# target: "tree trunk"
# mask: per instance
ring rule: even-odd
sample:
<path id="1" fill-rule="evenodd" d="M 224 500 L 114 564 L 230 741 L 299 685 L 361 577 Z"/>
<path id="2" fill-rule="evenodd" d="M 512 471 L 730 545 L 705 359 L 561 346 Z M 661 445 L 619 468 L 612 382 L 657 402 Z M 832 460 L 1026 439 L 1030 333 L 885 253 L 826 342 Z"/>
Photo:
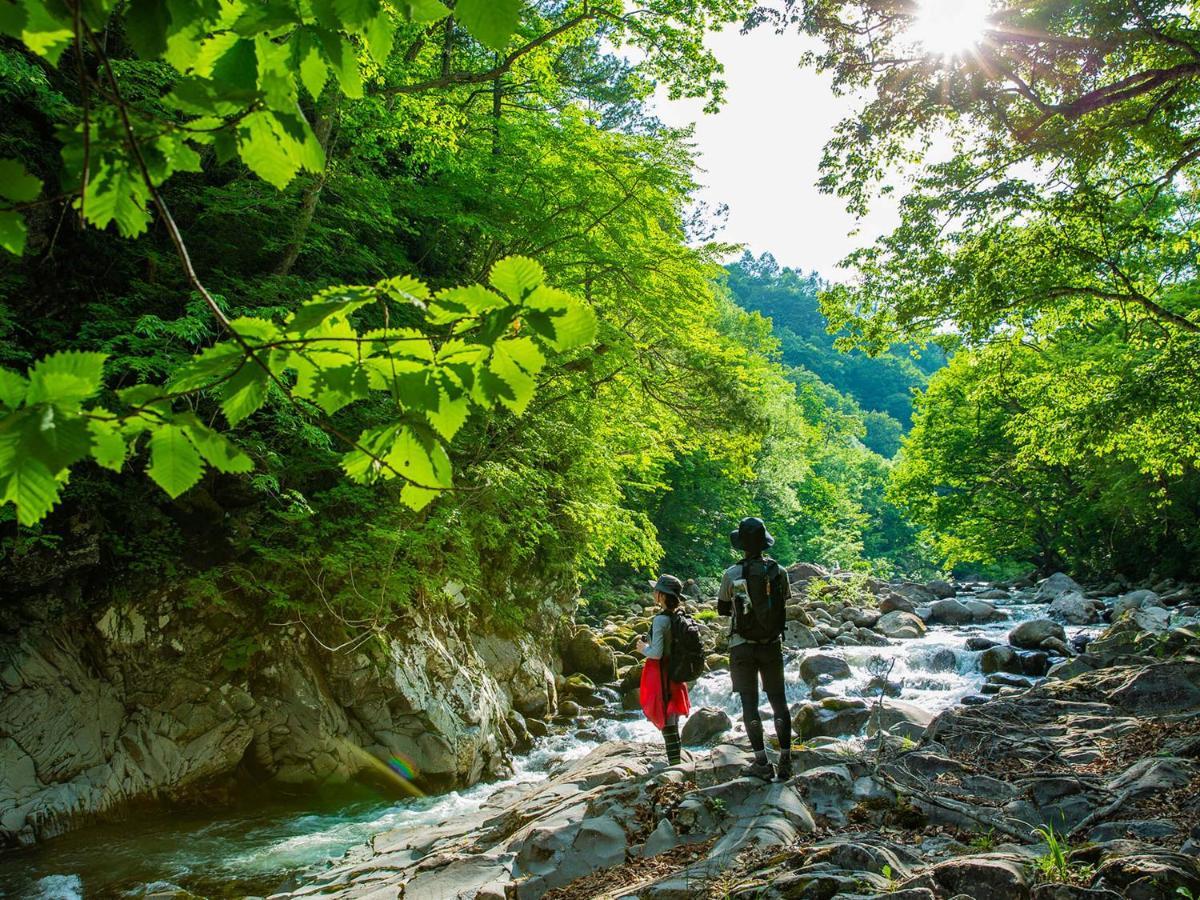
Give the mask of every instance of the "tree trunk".
<path id="1" fill-rule="evenodd" d="M 312 178 L 302 193 L 299 213 L 291 238 L 274 270 L 275 275 L 286 275 L 290 273 L 299 255 L 316 210 L 320 195 L 327 178 L 329 167 L 330 141 L 337 105 L 338 92 L 330 90 L 325 92 L 319 106 L 313 132 L 326 155 L 325 170 Z"/>

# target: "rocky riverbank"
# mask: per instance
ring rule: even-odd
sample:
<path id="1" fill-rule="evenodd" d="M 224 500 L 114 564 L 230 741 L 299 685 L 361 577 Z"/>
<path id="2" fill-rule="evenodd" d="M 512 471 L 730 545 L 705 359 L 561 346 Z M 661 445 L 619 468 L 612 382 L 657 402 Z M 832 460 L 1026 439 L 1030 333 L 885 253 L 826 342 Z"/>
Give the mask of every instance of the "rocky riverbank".
<path id="1" fill-rule="evenodd" d="M 323 620 L 271 624 L 236 603 L 198 608 L 165 598 L 136 605 L 114 606 L 0 642 L 0 844 L 29 844 L 134 806 L 167 802 L 225 802 L 241 786 L 309 787 L 342 782 L 378 768 L 377 760 L 397 758 L 416 771 L 425 790 L 445 790 L 507 773 L 513 750 L 529 743 L 524 715 L 543 718 L 556 711 L 559 661 L 551 641 L 479 631 L 448 595 L 444 613 L 409 611 L 386 628 L 369 631 Z M 565 605 L 549 601 L 538 618 L 544 635 L 559 627 Z"/>
<path id="2" fill-rule="evenodd" d="M 626 741 L 603 743 L 585 757 L 552 769 L 545 780 L 492 794 L 477 817 L 417 834 L 408 829 L 382 834 L 290 896 L 445 898 L 756 897 L 853 898 L 886 894 L 911 900 L 942 898 L 1175 898 L 1200 892 L 1200 658 L 1195 596 L 1187 586 L 1081 588 L 1062 575 L 1034 585 L 890 585 L 845 579 L 807 567 L 792 567 L 798 596 L 789 608 L 789 678 L 798 730 L 795 776 L 782 785 L 738 777 L 748 749 L 725 709 L 700 710 L 688 721 L 686 761 L 668 769 L 658 745 Z M 577 652 L 569 667 L 591 670 L 569 679 L 583 725 L 598 713 L 592 679 L 629 691 L 638 665 L 623 656 L 647 620 L 642 613 L 572 633 Z M 936 716 L 920 704 L 922 687 L 889 680 L 888 656 L 932 631 L 958 635 L 962 650 L 932 645 L 923 666 L 973 668 L 972 689 Z M 723 622 L 706 614 L 711 666 L 720 678 Z M 879 653 L 876 670 L 847 663 L 863 653 Z"/>

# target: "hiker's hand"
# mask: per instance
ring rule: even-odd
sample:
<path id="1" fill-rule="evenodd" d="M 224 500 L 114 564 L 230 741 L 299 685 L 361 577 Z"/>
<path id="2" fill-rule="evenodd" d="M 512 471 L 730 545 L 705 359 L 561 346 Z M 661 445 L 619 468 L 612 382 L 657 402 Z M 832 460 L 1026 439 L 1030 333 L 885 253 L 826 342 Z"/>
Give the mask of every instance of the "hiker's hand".
<path id="1" fill-rule="evenodd" d="M 648 646 L 647 642 L 643 639 L 640 636 L 637 642 L 636 648 L 639 653 L 643 653 Z"/>

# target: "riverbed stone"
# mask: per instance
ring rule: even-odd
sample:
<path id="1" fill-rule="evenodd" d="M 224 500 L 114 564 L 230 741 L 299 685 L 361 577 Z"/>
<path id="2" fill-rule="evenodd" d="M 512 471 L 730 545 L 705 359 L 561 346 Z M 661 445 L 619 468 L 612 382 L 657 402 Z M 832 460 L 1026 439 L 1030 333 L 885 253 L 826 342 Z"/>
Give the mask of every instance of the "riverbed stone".
<path id="1" fill-rule="evenodd" d="M 705 744 L 726 733 L 733 725 L 731 717 L 723 710 L 712 707 L 703 707 L 692 712 L 688 717 L 681 731 L 681 740 L 684 745 L 697 746 Z"/>
<path id="2" fill-rule="evenodd" d="M 1065 591 L 1057 596 L 1050 605 L 1049 610 L 1050 616 L 1072 625 L 1088 625 L 1097 623 L 1101 621 L 1102 604 L 1086 597 L 1078 591 Z"/>
<path id="3" fill-rule="evenodd" d="M 1044 601 L 1049 601 L 1068 591 L 1083 593 L 1084 588 L 1063 572 L 1057 572 L 1038 583 L 1036 594 L 1037 598 Z"/>
<path id="4" fill-rule="evenodd" d="M 1049 639 L 1057 640 L 1065 647 L 1066 635 L 1062 625 L 1050 619 L 1041 618 L 1023 621 L 1009 632 L 1009 642 L 1012 646 L 1022 649 L 1041 649 Z"/>
<path id="5" fill-rule="evenodd" d="M 922 637 L 926 632 L 926 625 L 915 613 L 898 610 L 894 610 L 881 616 L 874 629 L 891 639 L 912 639 Z"/>
<path id="6" fill-rule="evenodd" d="M 819 653 L 806 656 L 801 662 L 799 670 L 801 678 L 810 684 L 816 684 L 821 675 L 827 675 L 836 680 L 850 677 L 851 673 L 850 667 L 843 658 L 827 654 Z"/>

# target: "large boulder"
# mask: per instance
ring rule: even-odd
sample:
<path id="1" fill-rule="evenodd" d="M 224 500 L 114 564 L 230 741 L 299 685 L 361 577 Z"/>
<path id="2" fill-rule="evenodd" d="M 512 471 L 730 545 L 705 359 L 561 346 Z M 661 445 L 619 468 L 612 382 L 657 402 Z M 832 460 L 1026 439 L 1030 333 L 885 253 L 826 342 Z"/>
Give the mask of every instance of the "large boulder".
<path id="1" fill-rule="evenodd" d="M 1025 900 L 1030 897 L 1033 880 L 1029 874 L 1030 862 L 1020 857 L 1000 854 L 988 854 L 979 856 L 955 858 L 938 864 L 926 872 L 903 884 L 903 888 L 926 887 L 940 897 L 966 896 L 976 900 Z"/>
<path id="2" fill-rule="evenodd" d="M 1067 591 L 1083 593 L 1084 588 L 1064 573 L 1058 572 L 1041 581 L 1038 585 L 1036 595 L 1038 599 L 1048 601 Z"/>
<path id="3" fill-rule="evenodd" d="M 894 610 L 881 616 L 874 629 L 889 638 L 902 639 L 918 638 L 926 633 L 925 623 L 915 614 L 898 610 Z"/>
<path id="4" fill-rule="evenodd" d="M 974 600 L 943 599 L 930 604 L 926 624 L 952 625 L 981 624 L 995 620 L 999 615 L 994 606 L 984 601 Z"/>
<path id="5" fill-rule="evenodd" d="M 911 582 L 901 582 L 903 583 L 889 585 L 890 591 L 899 595 L 915 605 L 928 605 L 940 599 L 936 593 L 924 585 Z"/>
<path id="6" fill-rule="evenodd" d="M 1101 621 L 1101 615 L 1102 605 L 1093 600 L 1086 597 L 1078 591 L 1065 591 L 1057 596 L 1049 606 L 1049 615 L 1054 618 L 1073 625 L 1086 625 L 1095 624 Z"/>
<path id="7" fill-rule="evenodd" d="M 837 698 L 823 700 L 818 703 L 804 702 L 795 705 L 791 708 L 794 735 L 799 740 L 806 741 L 816 737 L 843 737 L 858 734 L 866 725 L 871 716 L 871 707 L 865 700 Z"/>
<path id="8" fill-rule="evenodd" d="M 598 635 L 587 626 L 578 626 L 573 635 L 563 648 L 562 656 L 564 668 L 571 673 L 582 673 L 598 683 L 607 683 L 617 680 L 617 662 L 613 650 L 600 639 Z"/>
<path id="9" fill-rule="evenodd" d="M 789 582 L 793 584 L 808 581 L 814 579 L 824 579 L 829 577 L 830 573 L 827 569 L 817 564 L 800 562 L 789 566 L 787 570 Z"/>
<path id="10" fill-rule="evenodd" d="M 1065 646 L 1066 638 L 1065 630 L 1062 625 L 1050 619 L 1041 618 L 1023 621 L 1009 633 L 1009 642 L 1012 646 L 1024 649 L 1042 649 L 1048 641 L 1057 641 Z"/>
<path id="11" fill-rule="evenodd" d="M 733 726 L 732 718 L 724 711 L 713 707 L 703 707 L 692 712 L 687 719 L 681 732 L 681 740 L 683 744 L 690 746 L 698 746 L 703 745 L 724 734 Z"/>
<path id="12" fill-rule="evenodd" d="M 939 598 L 943 599 L 952 598 L 956 595 L 956 591 L 953 585 L 946 581 L 942 580 L 934 580 L 927 583 L 925 586 L 929 591 Z"/>
<path id="13" fill-rule="evenodd" d="M 827 654 L 814 654 L 804 658 L 800 664 L 800 674 L 802 679 L 810 685 L 815 684 L 822 675 L 828 675 L 835 679 L 849 678 L 851 674 L 850 666 L 840 657 Z"/>
<path id="14" fill-rule="evenodd" d="M 916 607 L 912 602 L 898 594 L 890 591 L 882 595 L 879 607 L 881 614 L 886 614 L 895 611 L 900 611 L 910 613 L 914 613 Z"/>
<path id="15" fill-rule="evenodd" d="M 1158 594 L 1151 590 L 1135 590 L 1122 595 L 1115 600 L 1112 607 L 1112 616 L 1114 621 L 1126 612 L 1147 607 L 1164 607 Z"/>
<path id="16" fill-rule="evenodd" d="M 811 649 L 819 646 L 819 641 L 811 628 L 796 620 L 786 622 L 784 637 L 784 645 L 793 649 Z"/>

